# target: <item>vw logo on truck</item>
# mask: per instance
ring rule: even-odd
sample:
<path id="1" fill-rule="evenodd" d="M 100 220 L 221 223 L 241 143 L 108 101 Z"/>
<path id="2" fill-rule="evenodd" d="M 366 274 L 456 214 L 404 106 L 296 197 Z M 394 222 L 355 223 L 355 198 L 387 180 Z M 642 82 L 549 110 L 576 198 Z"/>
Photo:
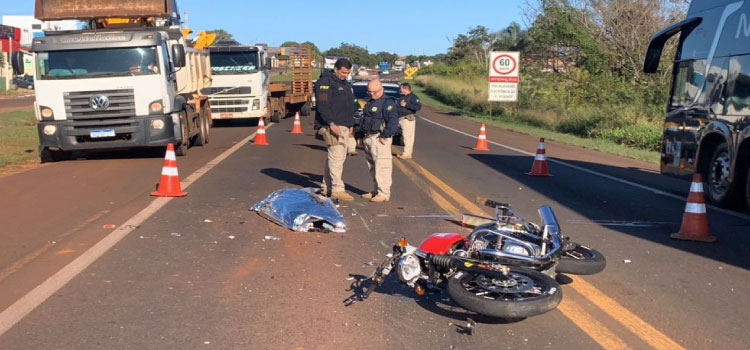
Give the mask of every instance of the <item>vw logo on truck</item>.
<path id="1" fill-rule="evenodd" d="M 105 110 L 109 107 L 110 103 L 109 98 L 106 96 L 98 94 L 93 96 L 89 99 L 91 109 L 96 110 L 96 111 Z"/>

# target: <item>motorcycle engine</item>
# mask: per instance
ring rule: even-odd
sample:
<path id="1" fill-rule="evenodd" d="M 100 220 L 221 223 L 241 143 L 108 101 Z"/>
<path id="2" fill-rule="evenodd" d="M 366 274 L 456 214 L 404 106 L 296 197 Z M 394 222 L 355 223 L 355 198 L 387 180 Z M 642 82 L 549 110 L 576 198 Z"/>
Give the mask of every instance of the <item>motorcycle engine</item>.
<path id="1" fill-rule="evenodd" d="M 504 251 L 510 253 L 519 255 L 530 256 L 530 253 L 527 248 L 518 244 L 511 242 L 507 241 L 503 244 L 502 251 Z"/>

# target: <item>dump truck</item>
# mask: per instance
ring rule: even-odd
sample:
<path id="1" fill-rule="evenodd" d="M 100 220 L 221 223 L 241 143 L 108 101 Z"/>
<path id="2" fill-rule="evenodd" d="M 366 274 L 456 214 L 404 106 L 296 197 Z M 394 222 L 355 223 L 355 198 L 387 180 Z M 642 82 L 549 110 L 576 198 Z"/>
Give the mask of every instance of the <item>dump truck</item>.
<path id="1" fill-rule="evenodd" d="M 269 82 L 270 59 L 267 55 L 263 46 L 242 45 L 236 42 L 220 42 L 208 48 L 211 54 L 211 68 L 214 81 L 212 87 L 204 88 L 201 92 L 209 97 L 212 108 L 212 120 L 237 119 L 252 119 L 263 118 L 269 121 L 278 122 L 289 113 L 299 112 L 303 115 L 309 115 L 311 110 L 312 82 L 311 51 L 307 45 L 284 48 L 288 54 L 291 77 L 291 82 Z"/>
<path id="2" fill-rule="evenodd" d="M 188 47 L 180 25 L 179 12 L 174 0 L 129 0 L 126 7 L 120 0 L 35 0 L 35 17 L 41 21 L 74 19 L 86 23 L 85 29 L 60 32 L 46 32 L 44 37 L 34 38 L 31 50 L 36 61 L 35 84 L 36 101 L 35 106 L 40 144 L 39 149 L 42 162 L 58 161 L 70 158 L 73 151 L 126 149 L 163 146 L 174 143 L 177 156 L 185 155 L 189 146 L 206 144 L 209 138 L 210 118 L 210 105 L 208 99 L 199 92 L 212 84 L 209 52 Z M 13 62 L 14 70 L 19 71 L 23 69 L 21 57 L 14 57 Z"/>

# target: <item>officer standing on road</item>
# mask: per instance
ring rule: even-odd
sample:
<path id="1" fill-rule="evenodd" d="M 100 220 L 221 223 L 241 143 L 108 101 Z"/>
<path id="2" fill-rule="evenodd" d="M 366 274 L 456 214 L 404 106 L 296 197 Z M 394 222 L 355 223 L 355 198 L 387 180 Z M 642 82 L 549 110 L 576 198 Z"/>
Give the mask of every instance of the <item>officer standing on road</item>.
<path id="1" fill-rule="evenodd" d="M 397 156 L 400 159 L 411 159 L 413 154 L 413 149 L 415 134 L 416 117 L 415 113 L 421 109 L 420 99 L 416 95 L 412 93 L 411 85 L 408 83 L 402 83 L 400 87 L 400 94 L 403 96 L 398 99 L 398 109 L 399 123 L 401 127 L 404 143 L 404 152 Z"/>
<path id="2" fill-rule="evenodd" d="M 351 141 L 356 107 L 352 86 L 347 81 L 352 65 L 349 60 L 340 57 L 335 63 L 333 70 L 325 70 L 317 82 L 314 90 L 317 102 L 317 106 L 315 123 L 318 128 L 318 134 L 322 136 L 326 143 L 327 149 L 327 158 L 324 171 L 324 177 L 321 186 L 322 193 L 334 199 L 349 201 L 353 200 L 352 196 L 345 192 L 345 185 L 342 179 L 343 168 Z"/>
<path id="3" fill-rule="evenodd" d="M 391 152 L 392 136 L 398 131 L 398 121 L 397 104 L 392 97 L 384 96 L 384 89 L 379 80 L 372 80 L 367 87 L 370 98 L 364 108 L 364 114 L 359 128 L 359 132 L 363 138 L 364 148 L 368 164 L 374 183 L 374 191 L 363 194 L 362 198 L 368 199 L 372 202 L 384 202 L 389 200 L 391 194 L 390 189 L 392 182 L 392 156 Z"/>

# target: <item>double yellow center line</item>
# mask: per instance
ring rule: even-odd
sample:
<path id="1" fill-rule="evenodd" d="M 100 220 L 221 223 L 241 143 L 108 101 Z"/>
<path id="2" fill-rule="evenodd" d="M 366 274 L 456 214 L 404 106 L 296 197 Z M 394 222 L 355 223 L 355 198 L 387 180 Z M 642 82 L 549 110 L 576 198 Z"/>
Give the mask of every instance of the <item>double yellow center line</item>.
<path id="1" fill-rule="evenodd" d="M 598 289 L 583 279 L 577 276 L 570 276 L 574 282 L 568 285 L 572 289 L 619 323 L 625 328 L 653 348 L 661 350 L 676 350 L 685 348 L 646 322 Z M 395 166 L 430 197 L 435 203 L 449 214 L 458 216 L 462 214 L 462 210 L 452 203 L 456 203 L 473 215 L 489 216 L 484 210 L 413 160 L 407 161 L 394 161 Z M 570 297 L 565 297 L 558 307 L 559 311 L 603 348 L 608 350 L 633 349 L 627 343 L 596 319 Z"/>

